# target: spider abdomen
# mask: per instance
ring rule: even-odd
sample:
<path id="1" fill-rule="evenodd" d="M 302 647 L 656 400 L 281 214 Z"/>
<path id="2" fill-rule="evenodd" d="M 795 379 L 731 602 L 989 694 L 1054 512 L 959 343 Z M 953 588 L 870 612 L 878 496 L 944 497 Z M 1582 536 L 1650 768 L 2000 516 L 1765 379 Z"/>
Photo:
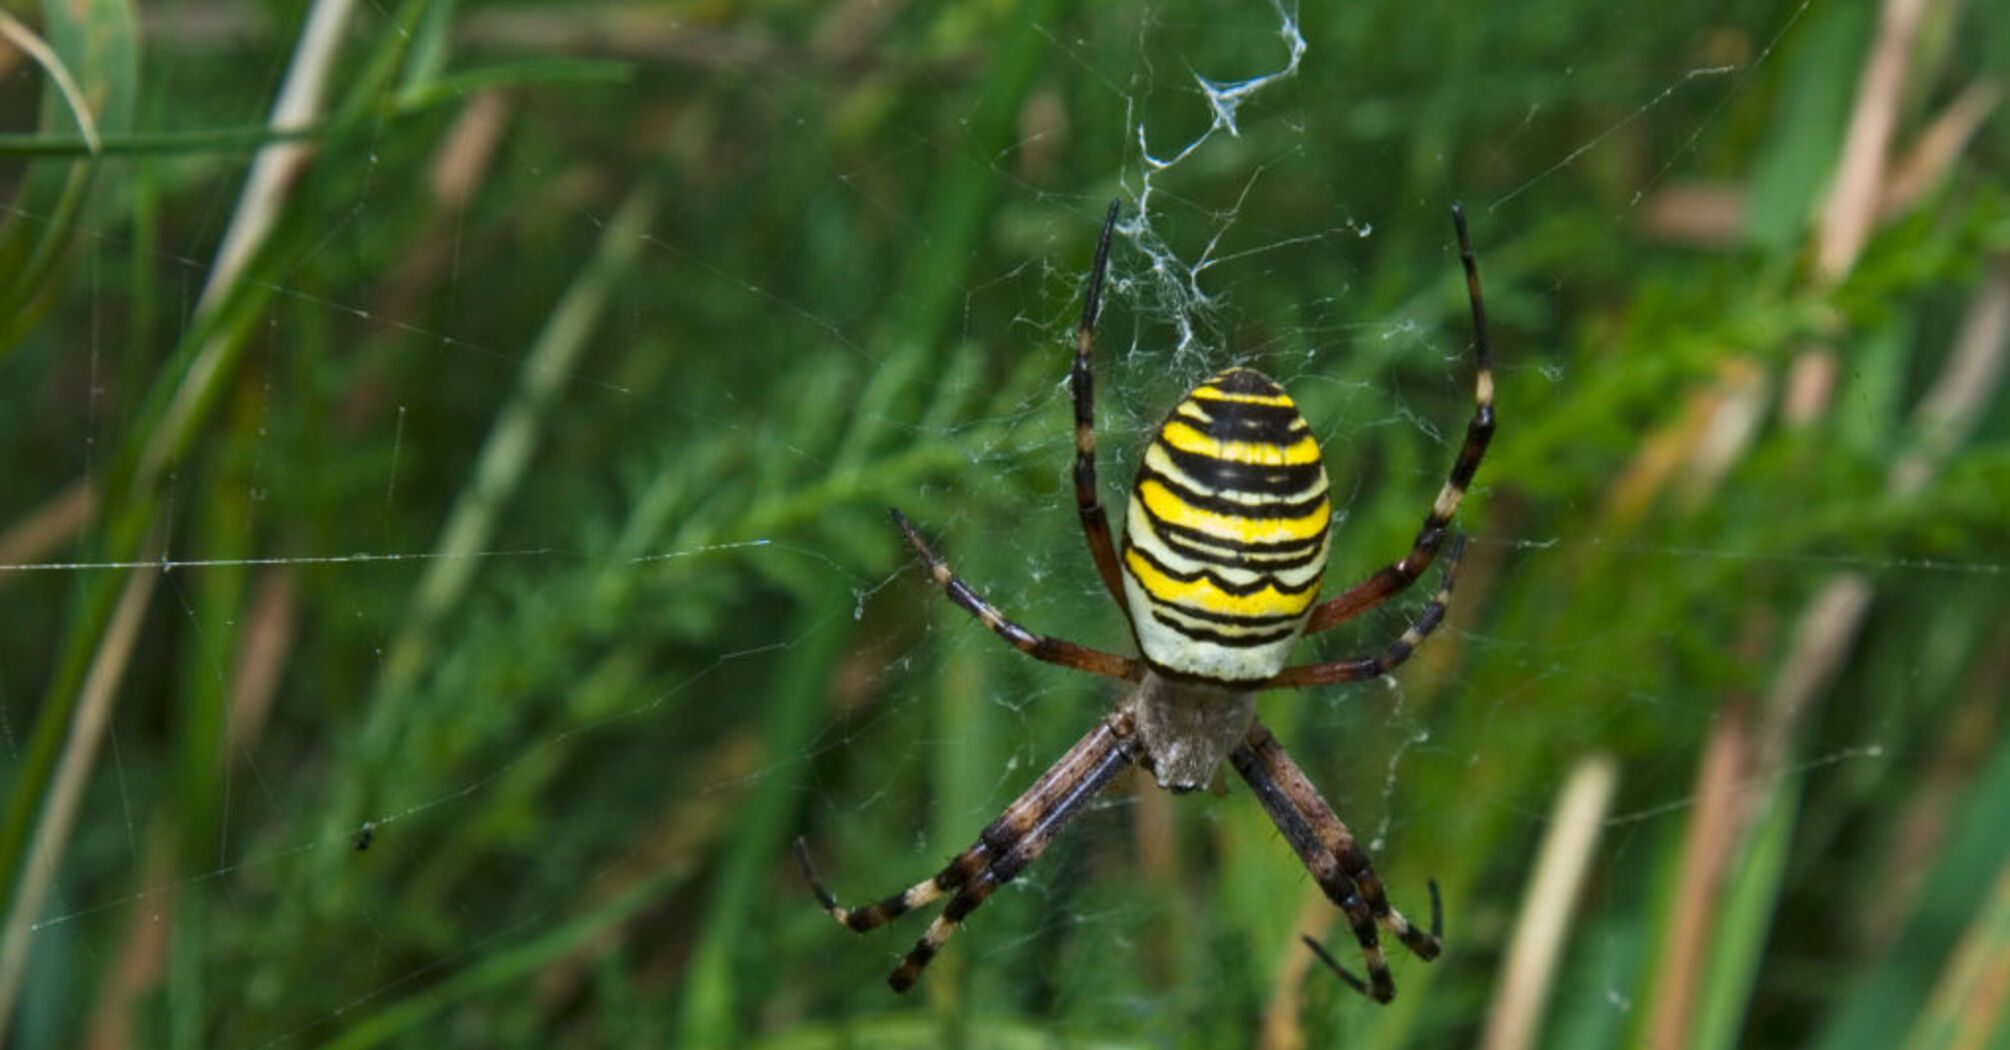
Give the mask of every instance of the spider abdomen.
<path id="1" fill-rule="evenodd" d="M 1130 498 L 1122 554 L 1124 588 L 1141 649 L 1151 665 L 1174 673 L 1227 682 L 1254 682 L 1280 671 L 1316 600 L 1327 556 L 1331 516 L 1328 483 L 1316 441 L 1290 398 L 1272 380 L 1248 368 L 1223 371 L 1194 389 L 1173 410 L 1146 449 Z"/>

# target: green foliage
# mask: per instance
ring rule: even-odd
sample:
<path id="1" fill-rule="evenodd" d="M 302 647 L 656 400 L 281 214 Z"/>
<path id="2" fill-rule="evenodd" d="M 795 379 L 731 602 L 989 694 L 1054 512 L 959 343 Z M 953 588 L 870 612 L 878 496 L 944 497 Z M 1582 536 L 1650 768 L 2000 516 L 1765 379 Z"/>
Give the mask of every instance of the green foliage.
<path id="1" fill-rule="evenodd" d="M 1827 202 L 1885 14 L 1866 0 L 1739 7 L 1304 5 L 1299 66 L 1230 103 L 1235 82 L 1284 69 L 1291 39 L 1271 4 L 983 4 L 149 5 L 47 2 L 31 22 L 96 118 L 87 135 L 44 62 L 15 60 L 0 117 L 0 507 L 0 1042 L 150 1046 L 1227 1047 L 1474 1045 L 1508 1007 L 1509 952 L 1544 903 L 1567 916 L 1532 1045 L 1832 1046 L 1989 1045 L 2010 1031 L 1993 979 L 2007 963 L 2010 438 L 1999 371 L 1943 382 L 2010 255 L 2009 122 L 1992 112 L 1956 142 L 1943 133 L 2010 63 L 2010 11 L 1929 5 L 1892 104 L 1892 197 L 1844 272 L 1820 273 Z M 1375 1008 L 1316 968 L 1297 938 L 1310 929 L 1350 961 L 1350 937 L 1241 784 L 1176 800 L 1127 777 L 968 923 L 906 1000 L 881 980 L 928 919 L 853 938 L 817 910 L 787 854 L 800 834 L 847 901 L 906 887 L 964 845 L 1115 699 L 1107 684 L 1023 659 L 939 598 L 885 522 L 898 503 L 976 586 L 1033 630 L 1128 651 L 1075 524 L 1068 361 L 1097 220 L 1112 196 L 1124 206 L 1096 357 L 1102 493 L 1117 519 L 1141 438 L 1186 386 L 1231 361 L 1285 382 L 1322 441 L 1340 503 L 1329 592 L 1403 552 L 1454 455 L 1471 399 L 1465 293 L 1445 211 L 1462 199 L 1473 221 L 1498 363 L 1500 434 L 1459 519 L 1474 541 L 1449 623 L 1389 682 L 1266 697 L 1262 714 L 1368 845 L 1396 903 L 1416 918 L 1435 877 L 1447 903 L 1448 952 L 1433 966 L 1396 956 L 1397 1002 Z M 1576 889 L 1527 891 L 1570 768 L 1602 754 L 1622 771 Z M 1413 594 L 1301 649 L 1332 658 L 1382 646 L 1424 599 Z M 333 72 L 307 117 L 275 126 L 275 98 L 320 50 Z M 1808 657 L 1818 610 L 1852 587 L 1866 598 L 1829 649 Z M 296 148 L 297 167 L 261 183 L 253 159 Z M 1981 406 L 1963 426 L 1921 412 L 1966 396 Z M 1706 781 L 1707 753 L 1742 748 L 1729 780 Z M 221 261 L 226 231 L 246 231 L 242 264 Z"/>

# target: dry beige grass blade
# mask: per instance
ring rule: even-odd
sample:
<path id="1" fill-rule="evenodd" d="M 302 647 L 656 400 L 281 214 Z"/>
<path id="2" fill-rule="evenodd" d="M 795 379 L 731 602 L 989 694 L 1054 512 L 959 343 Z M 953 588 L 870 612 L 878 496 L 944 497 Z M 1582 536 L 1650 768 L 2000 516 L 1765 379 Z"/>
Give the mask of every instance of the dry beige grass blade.
<path id="1" fill-rule="evenodd" d="M 259 149 L 198 301 L 197 315 L 207 314 L 235 288 L 247 263 L 266 242 L 315 147 L 307 141 L 282 141 Z M 276 132 L 292 132 L 311 124 L 320 113 L 335 59 L 356 0 L 316 0 L 303 28 L 268 126 Z M 161 420 L 148 439 L 135 478 L 136 487 L 150 490 L 220 377 L 230 353 L 226 341 L 213 339 L 196 355 Z"/>
<path id="2" fill-rule="evenodd" d="M 309 142 L 294 140 L 272 143 L 259 150 L 198 302 L 197 312 L 207 312 L 236 284 L 246 264 L 271 232 L 295 182 L 315 147 Z M 294 132 L 312 125 L 321 111 L 336 54 L 356 0 L 317 0 L 308 16 L 267 126 L 277 133 Z"/>
<path id="3" fill-rule="evenodd" d="M 1816 272 L 1824 284 L 1836 284 L 1851 270 L 1874 225 L 1885 178 L 1888 156 L 1920 27 L 1931 0 L 1889 0 L 1884 4 L 1846 134 L 1843 152 L 1817 231 Z"/>
<path id="4" fill-rule="evenodd" d="M 1646 235 L 1660 240 L 1712 249 L 1725 249 L 1742 242 L 1749 220 L 1749 193 L 1742 182 L 1676 182 L 1646 198 L 1640 214 L 1640 227 Z"/>
<path id="5" fill-rule="evenodd" d="M 507 92 L 485 90 L 469 99 L 434 153 L 427 180 L 433 206 L 426 219 L 426 231 L 414 239 L 414 248 L 380 286 L 372 313 L 388 325 L 408 324 L 437 293 L 442 283 L 453 277 L 455 264 L 465 251 L 475 254 L 459 234 L 465 211 L 488 179 L 511 121 L 514 107 Z M 354 417 L 360 406 L 356 405 L 377 392 L 360 388 L 354 392 L 345 416 Z"/>
<path id="6" fill-rule="evenodd" d="M 1972 431 L 2000 385 L 2010 344 L 2010 263 L 1999 263 L 1991 272 L 1968 311 L 1954 349 L 1933 386 L 1913 414 L 1914 447 L 1894 464 L 1887 478 L 1887 491 L 1893 500 L 1906 500 L 1926 485 L 1956 447 Z M 1874 595 L 1872 582 L 1858 573 L 1841 573 L 1828 580 L 1809 604 L 1766 702 L 1754 775 L 1762 784 L 1779 775 L 1786 765 L 1797 729 L 1809 709 L 1839 670 Z"/>
<path id="7" fill-rule="evenodd" d="M 2000 869 L 1993 888 L 1985 897 L 1942 971 L 1929 999 L 1906 1041 L 1907 1050 L 1986 1050 L 2002 1046 L 2010 1023 L 2010 863 Z"/>
<path id="8" fill-rule="evenodd" d="M 1675 1048 L 1688 1047 L 1694 1010 L 1714 927 L 1708 919 L 1718 906 L 1719 893 L 1738 839 L 1741 818 L 1739 802 L 1751 745 L 1751 717 L 1748 702 L 1728 704 L 1706 743 L 1696 780 L 1695 805 L 1683 848 L 1683 863 L 1668 924 L 1668 935 L 1657 971 L 1665 975 L 1653 1001 L 1653 1014 L 1647 1027 L 1651 1046 Z"/>
<path id="9" fill-rule="evenodd" d="M 7 570 L 11 568 L 34 565 L 74 540 L 82 533 L 97 509 L 96 491 L 88 481 L 81 478 L 71 483 L 0 535 L 0 588 L 4 588 L 19 573 Z"/>
<path id="10" fill-rule="evenodd" d="M 177 867 L 176 856 L 180 831 L 170 819 L 153 820 L 137 883 L 149 906 L 133 909 L 125 937 L 94 1006 L 85 1045 L 95 1050 L 112 1050 L 135 1045 L 134 1032 L 146 996 L 162 979 L 175 914 L 176 889 L 183 874 Z M 245 616 L 245 633 L 231 677 L 228 757 L 234 762 L 254 753 L 296 638 L 299 618 L 298 575 L 288 566 L 277 566 L 261 574 Z"/>
<path id="11" fill-rule="evenodd" d="M 1915 446 L 1894 465 L 1886 482 L 1893 499 L 1904 500 L 1918 493 L 1977 424 L 2003 378 L 2006 344 L 2010 339 L 2010 260 L 1996 264 L 1964 319 L 1953 352 L 1933 386 L 1914 412 Z"/>
<path id="12" fill-rule="evenodd" d="M 1879 199 L 1878 218 L 1887 222 L 1914 207 L 1943 179 L 2001 99 L 2003 89 L 1996 81 L 1984 80 L 1972 84 L 1940 113 L 1903 156 L 1892 167 Z"/>
<path id="13" fill-rule="evenodd" d="M 0 36 L 28 55 L 42 67 L 63 97 L 90 152 L 96 155 L 101 148 L 96 120 L 79 85 L 64 62 L 39 36 L 4 9 L 0 9 Z"/>
<path id="14" fill-rule="evenodd" d="M 1881 868 L 1869 877 L 1882 890 L 1858 918 L 1855 955 L 1866 958 L 1881 956 L 1895 944 L 1913 913 L 1930 871 L 1915 858 L 1939 855 L 1955 833 L 1962 795 L 1982 772 L 2010 717 L 2001 700 L 2003 682 L 2010 681 L 2010 623 L 1999 623 L 1983 644 L 1984 658 L 1974 666 L 1958 706 L 1935 726 L 1936 745 L 1923 760 L 1919 785 L 1910 795 L 1901 814 L 1889 824 L 1893 829 Z"/>
<path id="15" fill-rule="evenodd" d="M 162 572 L 156 567 L 142 567 L 131 572 L 85 680 L 56 770 L 53 785 L 38 823 L 14 905 L 0 938 L 0 1032 L 6 1032 L 14 1002 L 24 977 L 34 925 L 48 899 L 98 751 L 110 719 L 112 703 L 131 656 L 148 600 Z"/>
<path id="16" fill-rule="evenodd" d="M 157 894 L 149 894 L 148 907 L 133 909 L 124 939 L 112 963 L 106 969 L 83 1043 L 87 1050 L 122 1050 L 140 1044 L 136 1036 L 136 1020 L 142 1000 L 161 980 L 173 926 L 171 918 L 176 909 L 175 852 L 174 835 L 158 825 L 151 834 L 138 877 L 139 886 L 161 888 Z"/>
<path id="17" fill-rule="evenodd" d="M 1258 1050 L 1306 1050 L 1307 1042 L 1302 1023 L 1305 981 L 1315 970 L 1316 956 L 1306 949 L 1302 936 L 1324 941 L 1332 926 L 1334 917 L 1340 913 L 1315 885 L 1303 892 L 1297 916 L 1285 941 L 1261 1021 Z"/>
<path id="18" fill-rule="evenodd" d="M 1552 812 L 1532 876 L 1520 906 L 1480 1045 L 1485 1050 L 1516 1050 L 1535 1045 L 1541 1019 L 1554 980 L 1565 937 L 1618 781 L 1618 765 L 1610 755 L 1595 755 L 1581 760 L 1570 774 Z"/>

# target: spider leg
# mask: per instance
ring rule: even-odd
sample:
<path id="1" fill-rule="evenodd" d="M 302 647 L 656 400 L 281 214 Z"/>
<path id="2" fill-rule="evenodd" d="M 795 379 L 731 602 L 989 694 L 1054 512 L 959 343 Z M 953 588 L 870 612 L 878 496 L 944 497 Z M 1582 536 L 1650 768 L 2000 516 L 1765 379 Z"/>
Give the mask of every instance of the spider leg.
<path id="1" fill-rule="evenodd" d="M 1260 726 L 1252 728 L 1250 738 L 1230 754 L 1230 760 L 1330 901 L 1342 910 L 1363 954 L 1370 978 L 1365 981 L 1333 963 L 1336 972 L 1356 991 L 1384 1004 L 1394 997 L 1394 983 L 1381 948 L 1374 917 L 1333 854 L 1323 848 L 1319 835 L 1251 745 Z"/>
<path id="2" fill-rule="evenodd" d="M 1085 296 L 1084 308 L 1076 333 L 1076 346 L 1071 379 L 1074 401 L 1076 455 L 1073 474 L 1075 493 L 1084 535 L 1102 581 L 1118 605 L 1128 615 L 1113 534 L 1100 499 L 1096 480 L 1093 376 L 1091 358 L 1112 231 L 1119 213 L 1119 201 L 1112 199 L 1106 215 Z"/>
<path id="3" fill-rule="evenodd" d="M 981 833 L 976 843 L 959 854 L 936 876 L 873 905 L 855 909 L 841 907 L 818 878 L 799 839 L 795 851 L 819 903 L 840 923 L 862 933 L 955 890 L 955 896 L 888 978 L 896 992 L 906 992 L 963 920 L 994 892 L 1038 858 L 1066 823 L 1134 758 L 1133 729 L 1128 715 L 1113 713 L 1083 737 Z"/>
<path id="4" fill-rule="evenodd" d="M 1266 727 L 1257 722 L 1230 759 L 1326 895 L 1346 915 L 1365 958 L 1369 976 L 1365 982 L 1351 974 L 1315 944 L 1315 951 L 1349 984 L 1380 1003 L 1392 1000 L 1395 988 L 1379 943 L 1376 925 L 1384 927 L 1418 957 L 1429 962 L 1441 953 L 1442 909 L 1435 883 L 1431 886 L 1432 926 L 1427 935 L 1389 905 L 1384 889 L 1367 856 L 1348 829 Z"/>
<path id="5" fill-rule="evenodd" d="M 1429 567 L 1446 538 L 1447 529 L 1486 452 L 1495 427 L 1494 396 L 1490 345 L 1476 260 L 1469 239 L 1462 208 L 1455 204 L 1452 210 L 1469 297 L 1474 331 L 1474 354 L 1477 365 L 1475 408 L 1464 442 L 1449 475 L 1414 540 L 1411 550 L 1400 560 L 1377 571 L 1367 579 L 1315 608 L 1308 621 L 1305 634 L 1322 632 L 1375 607 L 1407 588 Z"/>
<path id="6" fill-rule="evenodd" d="M 1136 680 L 1143 670 L 1136 660 L 1028 631 L 1005 617 L 955 575 L 949 566 L 926 542 L 905 516 L 896 508 L 891 510 L 891 517 L 907 542 L 927 564 L 934 579 L 955 603 L 982 621 L 986 626 L 1020 651 L 1043 661 L 1119 679 Z"/>
<path id="7" fill-rule="evenodd" d="M 1455 536 L 1448 554 L 1440 587 L 1425 610 L 1397 640 L 1377 655 L 1288 667 L 1261 683 L 1258 689 L 1284 688 L 1365 680 L 1382 676 L 1401 664 L 1441 624 L 1455 583 L 1457 570 L 1464 551 L 1465 537 L 1461 534 Z"/>
<path id="8" fill-rule="evenodd" d="M 1365 996 L 1373 997 L 1370 987 L 1364 980 L 1340 964 L 1337 960 L 1321 942 L 1309 935 L 1301 935 L 1301 940 L 1315 955 L 1324 964 L 1354 991 Z M 1387 995 L 1393 998 L 1393 983 L 1387 986 Z M 1387 1002 L 1386 998 L 1378 1001 Z"/>
<path id="9" fill-rule="evenodd" d="M 1038 797 L 1036 803 L 1017 814 L 1018 820 L 1001 829 L 1008 838 L 998 844 L 996 858 L 985 870 L 965 884 L 890 975 L 887 982 L 897 993 L 911 989 L 922 971 L 970 913 L 1040 856 L 1065 824 L 1118 773 L 1131 764 L 1135 756 L 1129 740 L 1129 720 L 1113 715 L 1081 742 L 1027 794 Z M 1015 815 L 1010 809 L 1000 823 Z"/>
<path id="10" fill-rule="evenodd" d="M 856 932 L 866 932 L 888 923 L 912 910 L 928 905 L 950 891 L 960 887 L 985 867 L 990 858 L 984 840 L 957 855 L 937 875 L 872 904 L 858 907 L 843 907 L 826 887 L 812 863 L 805 841 L 799 837 L 794 844 L 795 856 L 818 903 L 839 923 Z"/>

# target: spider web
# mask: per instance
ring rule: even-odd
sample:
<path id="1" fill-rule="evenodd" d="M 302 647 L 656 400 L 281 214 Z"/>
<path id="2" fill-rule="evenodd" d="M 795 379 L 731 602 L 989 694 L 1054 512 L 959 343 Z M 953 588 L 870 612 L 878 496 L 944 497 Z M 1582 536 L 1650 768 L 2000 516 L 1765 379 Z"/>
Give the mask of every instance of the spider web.
<path id="1" fill-rule="evenodd" d="M 679 125 L 669 149 L 687 164 L 715 134 L 743 173 L 809 157 L 824 165 L 800 200 L 753 202 L 736 186 L 698 179 L 645 203 L 544 169 L 563 117 L 533 104 L 500 133 L 487 179 L 561 217 L 535 252 L 634 254 L 630 275 L 608 283 L 580 355 L 561 362 L 511 305 L 467 301 L 520 242 L 459 212 L 422 240 L 437 302 L 399 302 L 391 274 L 323 280 L 329 257 L 368 258 L 413 221 L 403 141 L 363 137 L 352 205 L 316 220 L 287 270 L 248 278 L 271 305 L 245 355 L 262 378 L 236 394 L 237 460 L 170 478 L 158 555 L 98 559 L 57 553 L 0 564 L 0 582 L 55 609 L 100 577 L 157 578 L 136 663 L 164 679 L 112 707 L 70 839 L 27 931 L 29 993 L 14 1006 L 21 1031 L 75 1040 L 93 1019 L 38 1009 L 44 989 L 146 952 L 139 930 L 209 914 L 219 961 L 325 938 L 345 955 L 310 990 L 165 981 L 202 1005 L 137 1016 L 211 1018 L 198 1043 L 266 1047 L 322 1044 L 433 995 L 453 999 L 495 959 L 552 943 L 546 1024 L 592 985 L 591 952 L 566 939 L 584 914 L 618 937 L 698 945 L 674 967 L 704 972 L 707 917 L 736 871 L 779 899 L 745 913 L 760 946 L 845 978 L 849 1014 L 879 1014 L 877 975 L 926 921 L 846 942 L 814 913 L 776 848 L 734 868 L 745 824 L 809 831 L 841 898 L 860 901 L 924 877 L 981 829 L 1115 698 L 1102 684 L 1015 660 L 897 561 L 877 504 L 898 499 L 972 583 L 1025 625 L 1107 649 L 1129 644 L 1073 528 L 1066 360 L 1097 216 L 1110 196 L 1122 202 L 1097 353 L 1101 494 L 1115 515 L 1142 441 L 1181 391 L 1231 362 L 1263 368 L 1301 401 L 1333 472 L 1338 537 L 1329 593 L 1398 555 L 1457 452 L 1472 399 L 1470 347 L 1447 208 L 1463 197 L 1494 300 L 1503 433 L 1530 428 L 1582 378 L 1527 332 L 1568 333 L 1543 306 L 1595 294 L 1561 261 L 1497 256 L 1580 180 L 1623 183 L 1631 194 L 1597 216 L 1614 231 L 1642 221 L 1662 190 L 1736 147 L 1732 118 L 1813 19 L 1813 0 L 1735 19 L 1744 48 L 1677 50 L 1651 69 L 1601 62 L 1634 32 L 1621 13 L 1550 42 L 1548 67 L 1491 72 L 1423 58 L 1407 85 L 1334 100 L 1306 87 L 1350 58 L 1315 46 L 1310 14 L 1284 2 L 1111 9 L 1037 29 L 1050 84 L 1034 86 L 1009 149 L 983 159 L 987 250 L 958 283 L 941 340 L 918 353 L 879 320 L 875 291 L 952 234 L 929 226 L 902 173 L 969 154 L 979 113 L 905 131 L 863 156 L 829 127 L 840 75 L 783 73 L 790 49 L 752 33 L 721 74 L 780 120 L 751 138 Z M 1708 723 L 1720 687 L 1609 665 L 1598 653 L 1638 641 L 1624 621 L 1562 635 L 1525 609 L 1523 618 L 1453 619 L 1412 666 L 1389 679 L 1264 705 L 1413 917 L 1459 823 L 1475 808 L 1539 834 L 1564 776 L 1518 778 L 1478 800 L 1460 792 L 1518 753 L 1489 737 L 1548 691 L 1600 698 L 1554 753 L 1600 750 L 1619 732 Z M 1173 1046 L 1186 1019 L 1168 986 L 1103 970 L 1152 971 L 1158 956 L 1220 951 L 1224 968 L 1272 973 L 1316 904 L 1312 885 L 1239 784 L 1191 799 L 1115 789 L 968 923 L 930 976 L 1003 997 L 1017 967 L 1048 959 L 1052 1001 Z M 127 301 L 106 271 L 136 254 L 180 286 L 158 308 L 190 331 L 239 187 L 236 170 L 200 170 L 202 217 L 156 245 L 116 211 L 92 215 L 61 331 L 86 333 L 85 351 L 32 343 L 6 362 L 16 391 L 54 391 L 67 416 L 6 404 L 12 459 L 43 450 L 87 487 L 111 477 L 135 393 L 102 389 L 120 358 L 99 317 Z M 1792 590 L 1840 571 L 1995 583 L 2004 562 L 1725 547 L 1683 532 L 1614 534 L 1518 525 L 1548 490 L 1496 454 L 1462 518 L 1492 585 L 1575 558 L 1660 577 L 1671 560 L 1762 572 Z M 193 787 L 225 798 L 203 859 L 164 863 L 157 797 L 175 790 L 167 724 L 177 688 L 243 696 L 248 668 L 203 639 L 282 608 L 292 628 L 264 708 L 222 720 L 215 761 Z M 1695 792 L 1684 766 L 1632 769 L 1595 849 L 1614 868 L 1680 825 Z M 366 454 L 309 457 L 291 340 L 354 337 L 362 379 L 320 417 Z M 1402 114 L 1447 98 L 1417 84 L 1467 75 L 1501 84 L 1480 140 L 1411 156 Z M 802 242 L 694 243 L 676 232 L 715 201 L 799 219 Z M 47 667 L 0 668 L 0 755 L 23 764 Z M 749 317 L 806 361 L 780 398 L 731 359 Z M 1399 634 L 1426 596 L 1415 592 L 1306 649 L 1308 657 L 1372 651 Z M 1793 778 L 1887 762 L 1887 742 L 1875 727 L 1788 763 Z M 831 1004 L 773 988 L 739 987 L 732 1011 L 814 1028 Z M 839 211 L 870 216 L 880 235 L 851 273 L 810 235 Z M 188 58 L 258 25 L 212 27 L 205 8 L 153 29 Z M 1316 169 L 1337 140 L 1348 163 L 1430 173 L 1392 192 Z M 368 501 L 317 506 L 309 478 L 332 467 L 368 472 Z M 1100 186 L 1054 185 L 1053 145 L 1109 158 Z M 761 702 L 820 669 L 830 684 L 791 727 Z M 1628 1014 L 1632 974 L 1577 971 L 1574 991 Z M 507 50 L 528 12 L 469 11 L 468 32 Z M 547 417 L 513 432 L 509 416 L 544 375 L 562 387 Z M 211 127 L 259 124 L 271 92 L 202 115 Z M 419 30 L 375 2 L 352 16 L 367 37 Z M 942 377 L 922 404 L 874 395 L 920 371 Z M 1398 236 L 1412 286 L 1392 289 L 1373 268 Z M 1472 893 L 1460 918 L 1499 925 L 1514 903 Z M 480 491 L 525 440 L 500 514 Z M 599 416 L 625 420 L 666 447 L 632 447 L 594 425 Z M 892 292 L 887 315 L 923 314 L 920 278 Z M 773 480 L 768 495 L 707 497 L 744 474 Z M 240 497 L 215 515 L 180 505 L 182 490 Z M 276 35 L 258 45 L 274 91 L 287 66 Z M 238 611 L 220 615 L 206 575 L 243 589 Z M 708 1008 L 685 984 L 657 980 L 684 1013 Z M 1327 915 L 1312 928 L 1350 959 L 1346 928 Z M 9 223 L 51 226 L 59 216 L 16 204 Z M 479 1046 L 497 1036 L 478 1024 L 449 1038 Z M 563 305 L 567 287 L 537 287 L 526 297 Z M 655 810 L 621 808 L 637 792 L 663 798 Z M 813 404 L 824 382 L 855 404 Z M 680 85 L 644 79 L 672 107 Z M 1587 93 L 1605 104 L 1556 117 Z M 233 533 L 233 509 L 263 524 Z"/>

